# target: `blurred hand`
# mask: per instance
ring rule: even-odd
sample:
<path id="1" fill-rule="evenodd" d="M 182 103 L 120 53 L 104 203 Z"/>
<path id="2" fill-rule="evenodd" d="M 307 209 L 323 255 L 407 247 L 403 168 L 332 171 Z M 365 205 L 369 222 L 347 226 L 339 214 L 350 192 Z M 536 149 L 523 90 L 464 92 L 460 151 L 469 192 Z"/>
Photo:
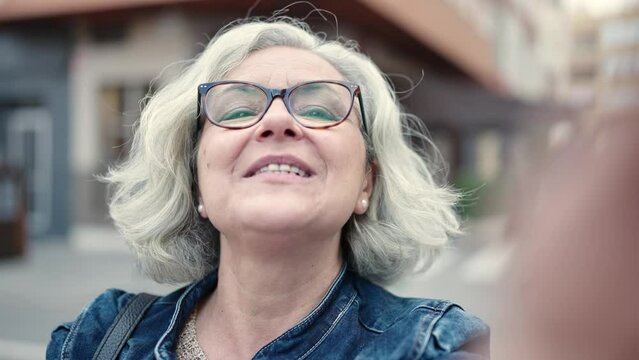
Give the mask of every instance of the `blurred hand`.
<path id="1" fill-rule="evenodd" d="M 604 359 L 635 360 L 639 358 L 639 110 L 604 117 L 598 120 L 601 128 L 579 138 L 565 147 L 560 155 L 549 163 L 549 167 L 541 177 L 536 195 L 524 197 L 533 201 L 523 206 L 526 210 L 516 236 L 521 243 L 514 264 L 509 291 L 512 296 L 512 313 L 509 322 L 514 335 L 506 344 L 496 344 L 506 347 L 509 359 L 573 360 Z"/>

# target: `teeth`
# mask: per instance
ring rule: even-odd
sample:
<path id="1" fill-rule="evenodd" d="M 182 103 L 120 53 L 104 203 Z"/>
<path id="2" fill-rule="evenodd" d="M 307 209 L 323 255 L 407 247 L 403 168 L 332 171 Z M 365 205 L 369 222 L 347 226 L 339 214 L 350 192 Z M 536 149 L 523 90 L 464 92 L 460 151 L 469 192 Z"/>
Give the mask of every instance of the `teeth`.
<path id="1" fill-rule="evenodd" d="M 289 173 L 297 175 L 303 177 L 307 177 L 307 173 L 303 170 L 295 166 L 287 164 L 279 164 L 273 163 L 262 167 L 255 173 L 258 174 L 266 172 L 281 173 Z"/>

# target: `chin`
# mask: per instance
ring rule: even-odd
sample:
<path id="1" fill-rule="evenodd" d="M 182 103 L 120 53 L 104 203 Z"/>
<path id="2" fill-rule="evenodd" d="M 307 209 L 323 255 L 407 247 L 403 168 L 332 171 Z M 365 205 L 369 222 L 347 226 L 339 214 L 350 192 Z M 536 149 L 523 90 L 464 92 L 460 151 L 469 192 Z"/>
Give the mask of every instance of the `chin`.
<path id="1" fill-rule="evenodd" d="M 255 232 L 264 232 L 264 234 L 292 234 L 296 236 L 302 236 L 306 233 L 310 236 L 339 232 L 343 224 L 348 218 L 348 214 L 342 214 L 338 211 L 330 211 L 331 205 L 307 194 L 296 194 L 292 193 L 286 194 L 249 194 L 244 193 L 242 197 L 235 199 L 227 210 L 218 214 L 224 217 L 218 219 L 227 223 L 222 225 L 229 225 L 227 229 L 236 229 L 242 232 L 250 231 Z"/>
<path id="2" fill-rule="evenodd" d="M 271 206 L 263 211 L 256 211 L 251 213 L 250 220 L 253 227 L 269 232 L 297 232 L 304 229 L 308 229 L 309 225 L 313 225 L 313 220 L 308 211 L 304 211 L 298 207 L 294 208 L 290 206 L 281 206 L 285 204 L 279 204 L 279 206 Z"/>

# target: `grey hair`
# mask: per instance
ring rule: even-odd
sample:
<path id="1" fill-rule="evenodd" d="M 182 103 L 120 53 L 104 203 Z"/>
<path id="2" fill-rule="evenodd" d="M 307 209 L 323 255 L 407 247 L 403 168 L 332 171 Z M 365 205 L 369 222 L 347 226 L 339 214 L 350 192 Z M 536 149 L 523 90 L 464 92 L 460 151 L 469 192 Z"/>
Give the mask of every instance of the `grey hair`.
<path id="1" fill-rule="evenodd" d="M 220 31 L 209 43 L 203 52 L 185 67 L 179 77 L 162 88 L 147 100 L 134 135 L 128 160 L 110 169 L 102 179 L 108 183 L 111 195 L 109 206 L 112 219 L 137 256 L 143 273 L 158 282 L 177 283 L 201 279 L 217 265 L 219 250 L 219 233 L 208 220 L 201 219 L 196 211 L 194 191 L 194 167 L 198 140 L 195 136 L 197 123 L 196 88 L 198 84 L 221 79 L 251 53 L 271 46 L 285 46 L 308 50 L 327 60 L 348 80 L 359 85 L 362 90 L 369 134 L 364 134 L 368 159 L 375 174 L 375 184 L 369 209 L 364 215 L 352 217 L 342 229 L 342 244 L 346 259 L 351 269 L 366 278 L 379 283 L 387 283 L 410 271 L 427 268 L 447 242 L 450 236 L 459 232 L 459 224 L 453 207 L 459 197 L 447 187 L 438 185 L 433 177 L 431 162 L 411 145 L 411 116 L 403 112 L 391 86 L 383 74 L 371 60 L 359 52 L 354 42 L 340 39 L 330 41 L 310 30 L 308 25 L 298 20 L 283 17 L 266 21 L 253 19 L 231 24 Z"/>

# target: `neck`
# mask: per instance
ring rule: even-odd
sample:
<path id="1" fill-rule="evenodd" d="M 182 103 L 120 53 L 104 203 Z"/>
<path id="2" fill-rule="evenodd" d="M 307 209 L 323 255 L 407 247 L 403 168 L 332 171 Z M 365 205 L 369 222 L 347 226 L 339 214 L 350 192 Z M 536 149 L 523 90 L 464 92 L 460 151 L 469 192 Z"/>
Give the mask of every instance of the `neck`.
<path id="1" fill-rule="evenodd" d="M 288 236 L 262 236 L 233 238 L 222 235 L 220 242 L 220 265 L 218 271 L 218 287 L 210 298 L 206 300 L 198 318 L 198 336 L 203 348 L 211 358 L 220 357 L 250 357 L 262 347 L 304 318 L 320 301 L 339 272 L 342 264 L 338 234 L 325 238 L 307 238 Z"/>

